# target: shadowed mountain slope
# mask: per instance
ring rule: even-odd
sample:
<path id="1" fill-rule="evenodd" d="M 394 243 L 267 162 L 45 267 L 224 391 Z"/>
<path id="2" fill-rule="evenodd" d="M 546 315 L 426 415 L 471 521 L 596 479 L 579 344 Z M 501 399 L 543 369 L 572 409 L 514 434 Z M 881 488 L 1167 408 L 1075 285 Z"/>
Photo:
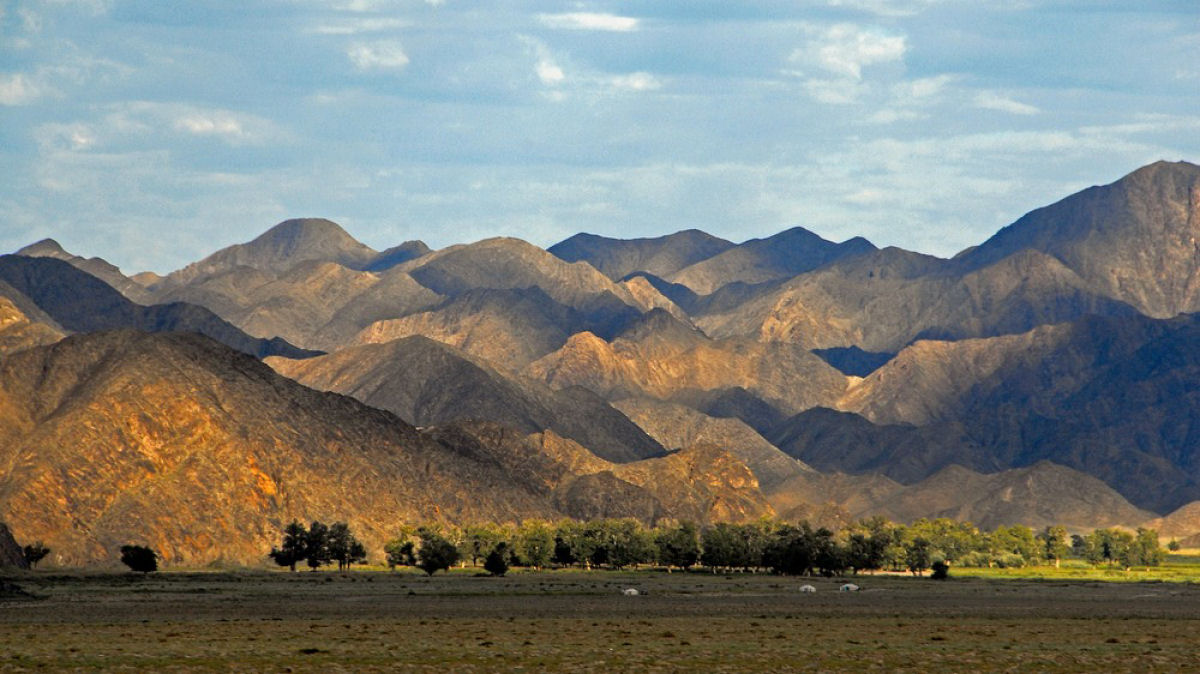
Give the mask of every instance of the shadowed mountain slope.
<path id="1" fill-rule="evenodd" d="M 1092 317 L 1068 324 L 1043 327 L 1021 335 L 956 342 L 917 342 L 848 392 L 839 405 L 882 424 L 909 423 L 925 426 L 955 423 L 1001 465 L 1020 466 L 1046 459 L 1101 478 L 1136 505 L 1162 513 L 1200 497 L 1196 482 L 1200 477 L 1200 368 L 1200 319 L 1194 314 L 1171 319 Z"/>
<path id="2" fill-rule="evenodd" d="M 317 353 L 297 348 L 280 338 L 254 339 L 203 307 L 185 303 L 145 306 L 136 304 L 100 280 L 63 261 L 50 258 L 31 258 L 9 255 L 0 257 L 0 279 L 28 298 L 66 330 L 74 332 L 90 332 L 127 328 L 151 332 L 187 331 L 206 335 L 242 352 L 256 356 L 281 355 L 292 357 L 307 357 Z"/>
<path id="3" fill-rule="evenodd" d="M 626 417 L 591 392 L 583 389 L 552 390 L 538 383 L 507 378 L 491 368 L 471 361 L 464 353 L 425 337 L 411 337 L 388 343 L 349 348 L 327 356 L 299 361 L 272 359 L 268 363 L 279 372 L 310 387 L 349 395 L 371 406 L 386 409 L 419 426 L 441 425 L 460 420 L 485 420 L 507 426 L 526 434 L 550 430 L 576 441 L 604 459 L 615 462 L 627 462 L 663 454 L 663 448 Z"/>
<path id="4" fill-rule="evenodd" d="M 717 419 L 682 405 L 646 399 L 629 398 L 614 403 L 614 407 L 621 411 L 664 446 L 676 449 L 705 445 L 720 447 L 744 462 L 755 475 L 764 492 L 769 492 L 778 484 L 800 473 L 814 472 L 810 467 L 780 451 L 743 422 L 733 418 Z"/>
<path id="5" fill-rule="evenodd" d="M 660 277 L 665 277 L 693 264 L 712 257 L 734 247 L 732 243 L 695 229 L 691 229 L 660 237 L 632 239 L 616 239 L 585 233 L 578 234 L 550 247 L 547 251 L 568 262 L 586 261 L 614 281 L 623 279 L 636 272 L 644 272 Z"/>
<path id="6" fill-rule="evenodd" d="M 348 521 L 369 548 L 377 549 L 398 523 L 426 520 L 452 522 L 556 516 L 546 500 L 518 486 L 498 467 L 430 441 L 393 415 L 336 394 L 318 393 L 280 376 L 256 360 L 197 335 L 119 332 L 72 336 L 58 343 L 9 355 L 0 364 L 0 464 L 8 467 L 0 476 L 0 514 L 22 540 L 43 540 L 52 548 L 54 564 L 113 563 L 119 545 L 133 541 L 151 545 L 170 563 L 201 565 L 216 561 L 258 564 L 291 518 Z"/>
<path id="7" fill-rule="evenodd" d="M 945 423 L 927 427 L 918 427 L 905 424 L 887 425 L 874 423 L 858 415 L 825 408 L 814 408 L 800 413 L 784 421 L 766 434 L 766 438 L 782 451 L 824 472 L 879 473 L 905 484 L 914 483 L 949 465 L 960 464 L 985 472 L 994 472 L 1007 467 L 967 435 L 961 424 Z"/>
<path id="8" fill-rule="evenodd" d="M 91 275 L 100 279 L 134 302 L 141 304 L 152 304 L 151 296 L 143 286 L 125 275 L 114 265 L 98 257 L 84 258 L 64 250 L 58 242 L 52 239 L 45 239 L 15 251 L 16 255 L 28 257 L 48 257 L 62 260 Z"/>

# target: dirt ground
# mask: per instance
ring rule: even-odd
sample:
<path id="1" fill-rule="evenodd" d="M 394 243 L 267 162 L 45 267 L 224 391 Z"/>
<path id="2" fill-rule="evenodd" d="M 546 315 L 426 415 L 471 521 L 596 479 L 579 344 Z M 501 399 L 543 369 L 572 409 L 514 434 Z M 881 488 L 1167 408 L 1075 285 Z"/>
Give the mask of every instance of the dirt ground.
<path id="1" fill-rule="evenodd" d="M 174 671 L 645 671 L 650 672 L 831 671 L 1200 671 L 1200 586 L 1183 583 L 1123 583 L 958 579 L 943 582 L 903 577 L 859 577 L 860 592 L 837 592 L 844 579 L 798 579 L 746 574 L 579 572 L 516 573 L 505 578 L 475 577 L 467 572 L 431 578 L 386 572 L 166 573 L 143 577 L 126 574 L 15 574 L 6 579 L 36 597 L 0 596 L 0 671 L 104 669 Z M 624 596 L 621 589 L 639 588 L 641 596 Z M 815 593 L 798 592 L 803 583 L 818 587 Z"/>

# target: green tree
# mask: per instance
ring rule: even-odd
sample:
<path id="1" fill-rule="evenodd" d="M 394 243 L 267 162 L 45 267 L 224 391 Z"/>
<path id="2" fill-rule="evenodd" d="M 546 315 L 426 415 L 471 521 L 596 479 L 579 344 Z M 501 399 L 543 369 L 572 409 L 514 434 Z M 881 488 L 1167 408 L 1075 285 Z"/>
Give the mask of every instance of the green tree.
<path id="1" fill-rule="evenodd" d="M 1162 553 L 1159 544 L 1157 530 L 1140 528 L 1120 553 L 1120 563 L 1127 569 L 1137 566 L 1143 566 L 1147 568 L 1159 565 L 1162 559 Z"/>
<path id="2" fill-rule="evenodd" d="M 328 527 L 319 521 L 313 521 L 305 535 L 305 543 L 304 558 L 311 570 L 315 571 L 321 566 L 330 563 L 331 559 L 328 543 Z"/>
<path id="3" fill-rule="evenodd" d="M 493 576 L 504 576 L 509 569 L 510 550 L 508 544 L 504 542 L 499 542 L 487 556 L 484 562 L 484 569 Z"/>
<path id="4" fill-rule="evenodd" d="M 1042 532 L 1038 534 L 1038 539 L 1042 556 L 1048 560 L 1053 560 L 1055 567 L 1060 567 L 1061 559 L 1070 553 L 1070 538 L 1064 526 L 1046 526 Z"/>
<path id="5" fill-rule="evenodd" d="M 659 563 L 669 567 L 678 567 L 686 570 L 699 561 L 701 551 L 700 547 L 699 530 L 693 522 L 683 522 L 676 525 L 663 526 L 656 532 L 655 543 Z"/>
<path id="6" fill-rule="evenodd" d="M 1129 546 L 1134 542 L 1134 536 L 1127 532 L 1111 528 L 1106 529 L 1096 529 L 1086 537 L 1085 559 L 1093 564 L 1105 563 L 1110 566 L 1115 562 L 1129 559 Z"/>
<path id="7" fill-rule="evenodd" d="M 366 551 L 364 546 L 356 539 L 346 522 L 336 522 L 329 527 L 326 540 L 326 549 L 330 560 L 337 562 L 339 571 L 346 571 L 352 564 L 366 562 Z"/>
<path id="8" fill-rule="evenodd" d="M 25 545 L 22 550 L 24 558 L 31 569 L 36 567 L 37 564 L 49 554 L 50 548 L 46 546 L 40 540 L 31 544 Z"/>
<path id="9" fill-rule="evenodd" d="M 285 527 L 280 547 L 272 549 L 268 554 L 278 566 L 288 566 L 294 573 L 297 563 L 305 559 L 307 544 L 307 529 L 298 520 L 294 520 Z"/>
<path id="10" fill-rule="evenodd" d="M 1167 549 L 1171 552 L 1178 552 L 1181 548 L 1181 544 L 1177 540 L 1173 539 L 1167 544 Z"/>
<path id="11" fill-rule="evenodd" d="M 462 558 L 469 559 L 472 566 L 478 566 L 479 561 L 485 559 L 496 547 L 499 543 L 504 541 L 503 532 L 494 524 L 485 523 L 469 525 L 462 530 L 462 544 L 460 551 Z"/>
<path id="12" fill-rule="evenodd" d="M 120 550 L 121 552 L 121 562 L 127 566 L 133 571 L 147 574 L 151 572 L 157 571 L 157 567 L 158 557 L 155 551 L 149 547 L 137 545 L 123 545 Z"/>
<path id="13" fill-rule="evenodd" d="M 539 570 L 549 564 L 554 556 L 555 546 L 554 530 L 545 522 L 538 520 L 528 520 L 523 522 L 516 532 L 514 544 L 515 548 L 514 552 L 522 564 Z"/>
<path id="14" fill-rule="evenodd" d="M 439 570 L 447 571 L 450 567 L 458 562 L 460 557 L 457 546 L 438 532 L 429 528 L 422 527 L 418 533 L 421 543 L 417 553 L 417 566 L 430 576 Z"/>
<path id="15" fill-rule="evenodd" d="M 1024 564 L 1036 564 L 1040 557 L 1042 546 L 1037 540 L 1029 527 L 1022 525 L 998 526 L 987 538 L 990 553 L 995 556 L 1007 554 L 1018 555 L 1023 558 Z"/>
<path id="16" fill-rule="evenodd" d="M 920 536 L 916 536 L 907 543 L 905 547 L 905 562 L 907 569 L 915 575 L 920 575 L 925 569 L 929 568 L 933 560 L 932 547 L 930 541 Z"/>
<path id="17" fill-rule="evenodd" d="M 740 537 L 733 524 L 725 523 L 719 523 L 704 530 L 702 534 L 702 543 L 701 562 L 715 573 L 719 569 L 732 569 L 740 560 L 739 550 L 740 544 Z"/>

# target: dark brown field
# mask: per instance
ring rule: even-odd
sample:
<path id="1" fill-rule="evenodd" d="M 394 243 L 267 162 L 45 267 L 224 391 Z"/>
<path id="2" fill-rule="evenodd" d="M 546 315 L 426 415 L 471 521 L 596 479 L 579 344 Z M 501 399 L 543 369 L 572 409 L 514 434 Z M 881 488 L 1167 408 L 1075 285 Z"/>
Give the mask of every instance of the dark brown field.
<path id="1" fill-rule="evenodd" d="M 596 572 L 519 573 L 500 579 L 460 573 L 432 578 L 383 572 L 327 573 L 164 573 L 143 578 L 125 574 L 64 575 L 28 574 L 8 578 L 38 598 L 0 598 L 0 671 L 84 669 L 258 671 L 781 671 L 786 670 L 973 671 L 1200 671 L 1200 586 L 1184 583 L 1122 583 L 960 579 L 944 582 L 902 577 L 859 577 L 860 593 L 837 592 L 838 580 L 801 580 L 758 575 Z M 621 588 L 638 587 L 644 596 L 623 597 Z M 813 595 L 797 592 L 807 582 L 819 588 Z"/>

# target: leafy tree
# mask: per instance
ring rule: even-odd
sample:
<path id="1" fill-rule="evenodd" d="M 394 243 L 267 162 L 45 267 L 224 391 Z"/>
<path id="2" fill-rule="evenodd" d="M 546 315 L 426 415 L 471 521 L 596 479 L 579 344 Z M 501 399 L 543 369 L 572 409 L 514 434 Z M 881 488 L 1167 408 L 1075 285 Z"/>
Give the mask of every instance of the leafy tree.
<path id="1" fill-rule="evenodd" d="M 1086 550 L 1085 559 L 1093 564 L 1107 563 L 1110 567 L 1114 562 L 1120 561 L 1124 562 L 1131 560 L 1129 548 L 1134 543 L 1134 537 L 1131 533 L 1112 528 L 1095 530 L 1086 537 Z"/>
<path id="2" fill-rule="evenodd" d="M 1147 568 L 1159 565 L 1162 559 L 1162 554 L 1159 546 L 1157 531 L 1152 529 L 1138 528 L 1136 537 L 1132 537 L 1121 552 L 1120 559 L 1122 565 L 1127 569 L 1137 566 L 1143 566 Z"/>
<path id="3" fill-rule="evenodd" d="M 553 530 L 546 522 L 535 520 L 526 520 L 517 530 L 514 543 L 516 555 L 523 564 L 539 570 L 550 563 L 554 556 L 556 542 Z"/>
<path id="4" fill-rule="evenodd" d="M 932 561 L 932 547 L 929 541 L 921 536 L 917 536 L 910 541 L 905 547 L 905 562 L 907 569 L 915 575 L 920 575 L 923 571 L 929 567 Z"/>
<path id="5" fill-rule="evenodd" d="M 458 549 L 454 544 L 438 532 L 432 529 L 422 527 L 418 533 L 421 543 L 417 553 L 417 566 L 430 576 L 439 570 L 447 571 L 453 565 L 458 562 L 460 557 Z"/>
<path id="6" fill-rule="evenodd" d="M 1167 544 L 1167 549 L 1171 552 L 1178 552 L 1181 548 L 1181 544 L 1177 540 L 1173 539 Z"/>
<path id="7" fill-rule="evenodd" d="M 330 563 L 331 559 L 328 543 L 328 536 L 329 530 L 327 526 L 319 521 L 313 521 L 305 535 L 305 547 L 304 556 L 310 569 L 316 571 L 319 567 Z"/>
<path id="8" fill-rule="evenodd" d="M 415 551 L 415 543 L 411 540 L 405 540 L 397 538 L 386 542 L 384 548 L 386 556 L 386 562 L 390 570 L 394 570 L 396 566 L 413 566 L 416 564 Z"/>
<path id="9" fill-rule="evenodd" d="M 463 544 L 460 550 L 462 556 L 469 559 L 472 566 L 478 566 L 478 562 L 488 556 L 504 538 L 503 533 L 497 526 L 490 524 L 474 524 L 466 527 L 463 531 Z"/>
<path id="10" fill-rule="evenodd" d="M 1044 558 L 1053 561 L 1056 568 L 1060 566 L 1061 559 L 1071 552 L 1070 539 L 1065 527 L 1059 526 L 1047 526 L 1037 537 L 1040 544 L 1041 553 Z"/>
<path id="11" fill-rule="evenodd" d="M 288 566 L 294 573 L 297 563 L 305 559 L 307 547 L 307 529 L 298 521 L 294 520 L 285 527 L 280 547 L 272 549 L 268 554 L 278 566 Z"/>
<path id="12" fill-rule="evenodd" d="M 31 544 L 24 546 L 22 550 L 24 558 L 30 568 L 35 568 L 38 563 L 48 555 L 51 550 L 39 540 Z"/>
<path id="13" fill-rule="evenodd" d="M 699 561 L 701 552 L 698 529 L 694 523 L 684 522 L 674 526 L 665 526 L 658 531 L 655 537 L 655 544 L 658 556 L 658 561 L 668 567 L 679 567 L 686 570 Z"/>
<path id="14" fill-rule="evenodd" d="M 727 523 L 719 523 L 703 531 L 701 561 L 705 565 L 709 567 L 715 572 L 719 568 L 730 569 L 737 565 L 740 560 L 739 548 L 740 542 L 738 534 L 734 525 Z"/>
<path id="15" fill-rule="evenodd" d="M 510 553 L 508 544 L 504 542 L 499 542 L 487 556 L 484 563 L 484 569 L 493 576 L 504 576 L 509 569 L 509 563 Z"/>
<path id="16" fill-rule="evenodd" d="M 328 530 L 326 542 L 326 550 L 330 560 L 337 562 L 339 571 L 346 571 L 352 564 L 366 562 L 366 549 L 353 535 L 347 523 L 343 522 L 338 522 L 331 525 Z"/>
<path id="17" fill-rule="evenodd" d="M 137 545 L 123 545 L 120 550 L 121 552 L 121 562 L 127 566 L 133 571 L 147 574 L 151 572 L 157 571 L 157 567 L 158 557 L 155 551 L 149 547 Z"/>
<path id="18" fill-rule="evenodd" d="M 987 538 L 990 553 L 997 556 L 1006 554 L 1019 555 L 1026 564 L 1036 563 L 1040 556 L 1042 546 L 1037 540 L 1029 527 L 1021 525 L 1014 525 L 1009 527 L 1001 526 L 996 528 Z"/>

